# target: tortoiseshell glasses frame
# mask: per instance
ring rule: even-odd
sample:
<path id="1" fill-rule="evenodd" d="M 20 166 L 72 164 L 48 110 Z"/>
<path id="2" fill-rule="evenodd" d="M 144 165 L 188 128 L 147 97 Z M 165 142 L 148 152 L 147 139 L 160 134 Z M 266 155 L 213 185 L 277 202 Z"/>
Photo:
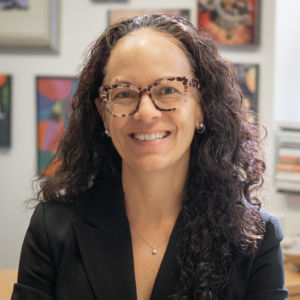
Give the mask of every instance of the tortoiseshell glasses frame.
<path id="1" fill-rule="evenodd" d="M 194 78 L 190 78 L 183 76 L 171 77 L 161 79 L 148 86 L 149 87 L 143 89 L 130 84 L 124 83 L 100 86 L 99 91 L 100 100 L 103 101 L 106 106 L 107 111 L 115 117 L 125 117 L 134 115 L 139 109 L 142 96 L 146 94 L 150 97 L 156 109 L 163 111 L 174 111 L 181 102 L 185 102 L 188 89 L 188 87 L 193 87 L 200 90 L 200 84 L 198 79 Z"/>

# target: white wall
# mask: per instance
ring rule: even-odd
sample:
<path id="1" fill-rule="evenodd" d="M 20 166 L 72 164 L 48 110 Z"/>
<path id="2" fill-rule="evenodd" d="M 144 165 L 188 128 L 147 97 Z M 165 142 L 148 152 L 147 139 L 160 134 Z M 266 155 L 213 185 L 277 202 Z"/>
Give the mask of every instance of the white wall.
<path id="1" fill-rule="evenodd" d="M 35 75 L 52 75 L 71 76 L 75 74 L 81 63 L 86 46 L 100 34 L 107 24 L 107 8 L 160 8 L 189 8 L 193 9 L 192 21 L 196 22 L 196 0 L 132 0 L 127 4 L 118 4 L 112 5 L 96 4 L 89 0 L 83 1 L 61 0 L 60 51 L 58 55 L 40 54 L 16 54 L 0 53 L 0 73 L 7 73 L 13 76 L 12 142 L 10 150 L 0 152 L 0 268 L 17 267 L 23 237 L 32 211 L 26 210 L 23 205 L 24 200 L 32 195 L 31 182 L 36 170 L 36 116 Z M 259 93 L 259 103 L 260 120 L 269 128 L 273 128 L 274 88 L 274 47 L 275 1 L 263 0 L 261 20 L 261 44 L 256 50 L 242 51 L 222 51 L 223 55 L 234 62 L 247 62 L 260 64 Z M 282 206 L 281 200 L 272 188 L 268 189 L 269 199 L 266 206 L 272 210 L 280 213 Z M 268 149 L 268 169 L 273 170 L 273 131 L 271 130 L 267 143 Z M 272 181 L 272 171 L 267 178 L 270 188 Z M 285 226 L 286 232 L 290 230 L 289 226 Z"/>
<path id="2" fill-rule="evenodd" d="M 276 82 L 275 89 L 275 104 L 274 117 L 276 121 L 287 121 L 300 123 L 300 64 L 299 60 L 300 50 L 300 20 L 299 16 L 300 4 L 300 0 L 277 0 L 276 13 L 276 22 L 275 30 L 276 34 L 275 45 L 275 78 Z"/>

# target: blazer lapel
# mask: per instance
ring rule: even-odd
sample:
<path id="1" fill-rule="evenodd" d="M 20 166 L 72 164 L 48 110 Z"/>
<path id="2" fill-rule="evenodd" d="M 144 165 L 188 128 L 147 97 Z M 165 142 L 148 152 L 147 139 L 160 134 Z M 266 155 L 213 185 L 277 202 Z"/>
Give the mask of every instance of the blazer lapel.
<path id="1" fill-rule="evenodd" d="M 94 292 L 98 300 L 121 299 L 128 299 L 132 300 L 136 299 L 136 292 L 130 230 L 124 207 L 122 186 L 120 181 L 111 184 L 103 190 L 97 189 L 91 194 L 93 198 L 90 206 L 86 214 L 86 222 L 74 222 L 73 225 L 78 244 L 85 269 Z"/>

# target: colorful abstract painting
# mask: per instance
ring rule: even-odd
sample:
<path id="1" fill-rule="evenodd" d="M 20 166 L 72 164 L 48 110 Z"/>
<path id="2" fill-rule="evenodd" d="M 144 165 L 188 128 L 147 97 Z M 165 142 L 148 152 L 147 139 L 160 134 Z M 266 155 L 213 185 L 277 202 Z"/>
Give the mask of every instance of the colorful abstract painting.
<path id="1" fill-rule="evenodd" d="M 78 80 L 73 78 L 67 78 L 41 77 L 37 77 L 37 109 L 38 131 L 38 170 L 39 172 L 44 169 L 53 157 L 57 149 L 61 137 L 68 124 L 71 101 L 78 85 Z"/>
<path id="2" fill-rule="evenodd" d="M 133 10 L 123 9 L 121 10 L 119 9 L 109 10 L 109 25 L 116 23 L 119 20 L 128 18 L 136 16 L 141 16 L 146 14 L 155 13 L 160 13 L 169 15 L 174 16 L 180 16 L 184 17 L 189 20 L 190 18 L 190 10 L 188 9 L 152 9 L 154 10 L 148 9 L 139 9 Z"/>
<path id="3" fill-rule="evenodd" d="M 258 9 L 260 0 L 230 0 L 232 1 L 224 0 L 198 0 L 198 27 L 204 29 L 212 35 L 218 44 L 223 45 L 248 45 L 257 44 L 258 40 Z"/>
<path id="4" fill-rule="evenodd" d="M 10 121 L 11 115 L 11 81 L 12 81 L 10 76 L 4 74 L 0 74 L 0 147 L 9 147 L 10 145 L 10 125 L 11 119 Z"/>
<path id="5" fill-rule="evenodd" d="M 257 113 L 258 107 L 258 101 L 257 97 L 258 93 L 258 65 L 256 64 L 234 64 L 234 66 L 237 76 L 238 81 L 241 88 L 244 96 L 243 101 L 244 106 L 249 109 L 256 113 Z"/>
<path id="6" fill-rule="evenodd" d="M 29 0 L 0 0 L 0 10 L 3 9 L 28 9 L 29 7 Z"/>

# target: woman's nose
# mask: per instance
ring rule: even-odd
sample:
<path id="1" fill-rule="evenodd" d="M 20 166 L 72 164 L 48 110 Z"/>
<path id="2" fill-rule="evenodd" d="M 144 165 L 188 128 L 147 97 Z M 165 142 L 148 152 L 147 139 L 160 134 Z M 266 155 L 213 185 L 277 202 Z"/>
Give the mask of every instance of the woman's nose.
<path id="1" fill-rule="evenodd" d="M 141 120 L 145 122 L 150 122 L 160 117 L 161 115 L 161 111 L 157 109 L 154 103 L 148 94 L 143 94 L 140 100 L 139 107 L 137 111 L 133 116 L 133 118 L 137 120 Z"/>

